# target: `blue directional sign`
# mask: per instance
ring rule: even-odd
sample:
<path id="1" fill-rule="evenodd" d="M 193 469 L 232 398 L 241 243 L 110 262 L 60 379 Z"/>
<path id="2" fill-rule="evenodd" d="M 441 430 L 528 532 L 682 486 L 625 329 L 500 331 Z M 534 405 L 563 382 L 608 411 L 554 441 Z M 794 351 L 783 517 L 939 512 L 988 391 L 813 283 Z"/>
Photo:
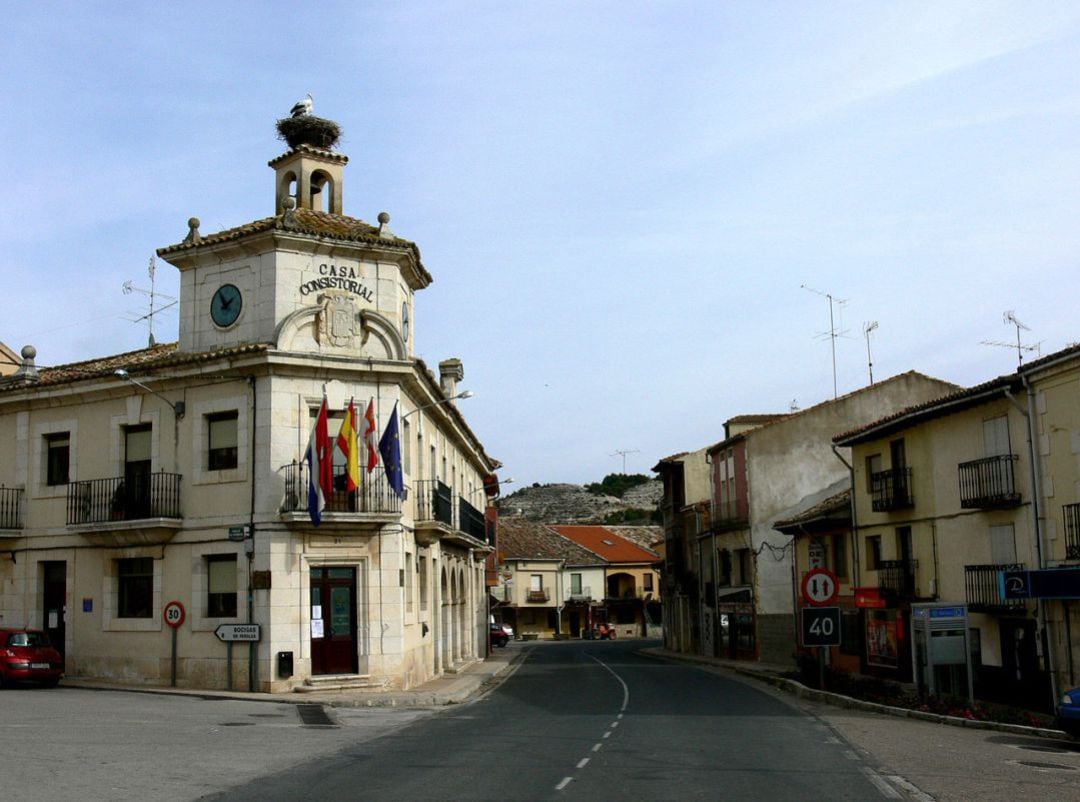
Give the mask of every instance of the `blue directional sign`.
<path id="1" fill-rule="evenodd" d="M 1080 599 L 1080 567 L 1054 569 L 1010 571 L 999 572 L 999 589 L 1003 599 Z"/>

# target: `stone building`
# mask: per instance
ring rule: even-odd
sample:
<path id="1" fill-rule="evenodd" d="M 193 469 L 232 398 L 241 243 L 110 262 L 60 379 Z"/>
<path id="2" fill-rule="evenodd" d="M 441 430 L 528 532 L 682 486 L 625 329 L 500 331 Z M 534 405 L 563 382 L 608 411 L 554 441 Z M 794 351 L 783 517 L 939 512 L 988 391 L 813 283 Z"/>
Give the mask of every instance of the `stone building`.
<path id="1" fill-rule="evenodd" d="M 493 543 L 494 511 L 487 503 L 497 468 L 457 407 L 464 370 L 459 359 L 442 361 L 437 377 L 414 355 L 413 296 L 433 282 L 415 244 L 392 233 L 386 213 L 373 225 L 343 214 L 346 155 L 302 140 L 272 162 L 274 197 L 271 215 L 218 233 L 203 233 L 194 217 L 182 242 L 159 249 L 158 255 L 181 272 L 179 342 L 48 369 L 35 369 L 32 349 L 24 349 L 21 368 L 0 385 L 0 625 L 46 627 L 65 654 L 67 674 L 204 688 L 240 687 L 266 691 L 329 685 L 413 686 L 487 652 L 487 584 L 483 565 Z M 398 442 L 400 456 L 362 473 L 359 487 L 349 490 L 343 454 L 334 448 L 331 488 L 317 526 L 309 508 L 309 468 L 304 459 L 323 398 L 329 410 L 329 438 L 334 440 L 351 399 L 361 422 L 370 403 L 377 437 Z M 168 632 L 177 623 L 174 658 Z M 403 480 L 395 490 L 388 466 Z"/>

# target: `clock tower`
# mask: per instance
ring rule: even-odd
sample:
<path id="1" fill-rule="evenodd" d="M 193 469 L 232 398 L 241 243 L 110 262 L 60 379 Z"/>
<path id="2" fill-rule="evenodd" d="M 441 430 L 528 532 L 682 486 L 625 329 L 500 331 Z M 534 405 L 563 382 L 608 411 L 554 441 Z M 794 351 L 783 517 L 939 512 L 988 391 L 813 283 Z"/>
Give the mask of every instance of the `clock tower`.
<path id="1" fill-rule="evenodd" d="M 349 157 L 333 149 L 340 131 L 332 121 L 306 116 L 288 138 L 289 150 L 269 162 L 275 177 L 274 215 L 212 234 L 202 234 L 198 217 L 188 220 L 189 232 L 182 242 L 158 250 L 158 255 L 181 270 L 179 351 L 204 352 L 251 344 L 265 344 L 279 351 L 380 360 L 411 360 L 413 351 L 411 334 L 414 293 L 432 282 L 415 244 L 392 234 L 387 213 L 378 213 L 376 225 L 344 214 L 344 173 Z M 324 135 L 327 125 L 336 133 L 331 138 Z"/>

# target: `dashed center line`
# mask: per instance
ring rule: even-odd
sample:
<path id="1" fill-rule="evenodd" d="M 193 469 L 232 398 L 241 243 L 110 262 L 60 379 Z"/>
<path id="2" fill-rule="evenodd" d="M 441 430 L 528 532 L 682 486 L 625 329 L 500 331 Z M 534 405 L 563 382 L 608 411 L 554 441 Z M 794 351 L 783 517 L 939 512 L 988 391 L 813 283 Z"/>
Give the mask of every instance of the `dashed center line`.
<path id="1" fill-rule="evenodd" d="M 602 743 L 596 743 L 592 748 L 592 752 L 598 752 L 602 747 Z"/>
<path id="2" fill-rule="evenodd" d="M 590 762 L 590 758 L 586 757 L 579 761 L 576 767 L 577 769 L 581 769 Z"/>
<path id="3" fill-rule="evenodd" d="M 562 790 L 571 782 L 573 778 L 568 776 L 569 777 L 564 777 L 562 781 L 556 786 L 556 790 Z"/>
<path id="4" fill-rule="evenodd" d="M 620 709 L 615 721 L 611 723 L 608 730 L 602 735 L 602 741 L 594 744 L 591 749 L 592 754 L 599 752 L 603 745 L 603 740 L 609 739 L 614 729 L 619 726 L 619 722 L 624 718 L 624 711 L 628 708 L 630 694 L 628 686 L 621 676 L 609 666 L 600 660 L 590 655 L 592 659 L 613 675 L 623 688 L 623 697 Z M 556 792 L 563 790 L 573 781 L 572 775 L 563 778 L 555 788 Z M 581 770 L 589 763 L 591 758 L 585 756 L 576 765 L 576 769 Z"/>

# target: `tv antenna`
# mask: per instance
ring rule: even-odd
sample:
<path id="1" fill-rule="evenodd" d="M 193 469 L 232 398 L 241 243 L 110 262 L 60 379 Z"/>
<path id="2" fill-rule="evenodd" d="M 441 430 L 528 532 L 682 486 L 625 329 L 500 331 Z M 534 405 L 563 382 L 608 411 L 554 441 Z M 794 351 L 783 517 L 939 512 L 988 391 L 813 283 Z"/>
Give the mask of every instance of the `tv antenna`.
<path id="1" fill-rule="evenodd" d="M 1029 327 L 1018 320 L 1012 310 L 1008 310 L 1003 313 L 1003 322 L 1007 325 L 1013 325 L 1016 329 L 1016 343 L 999 341 L 983 340 L 981 344 L 1001 347 L 1016 348 L 1018 359 L 1018 365 L 1022 365 L 1024 351 L 1033 352 L 1037 354 L 1041 354 L 1041 341 L 1032 345 L 1022 344 L 1020 331 L 1030 331 Z"/>
<path id="2" fill-rule="evenodd" d="M 138 293 L 149 297 L 149 309 L 148 313 L 130 321 L 136 323 L 147 320 L 149 331 L 148 346 L 153 347 L 156 343 L 154 332 L 154 316 L 176 305 L 177 297 L 156 292 L 155 266 L 155 257 L 151 256 L 148 267 L 148 273 L 150 280 L 150 289 L 148 290 L 135 286 L 132 280 L 125 281 L 122 286 L 122 292 L 126 295 Z M 156 299 L 171 301 L 161 308 L 155 308 Z"/>
<path id="3" fill-rule="evenodd" d="M 629 454 L 640 453 L 640 450 L 636 449 L 630 450 L 617 450 L 608 456 L 614 457 L 621 456 L 622 460 L 622 472 L 625 476 L 626 470 L 626 456 Z"/>
<path id="4" fill-rule="evenodd" d="M 872 359 L 870 341 L 870 334 L 879 327 L 878 321 L 868 321 L 863 323 L 863 330 L 866 341 L 867 349 L 869 377 L 869 382 L 872 387 L 873 384 Z"/>
<path id="5" fill-rule="evenodd" d="M 803 284 L 801 288 L 818 295 L 827 298 L 829 305 L 829 316 L 830 326 L 828 331 L 819 333 L 818 338 L 829 337 L 831 346 L 834 399 L 838 397 L 836 359 L 836 339 L 844 335 L 847 331 L 838 331 L 834 321 L 834 306 L 842 308 L 848 300 L 835 298 L 832 294 L 820 291 Z"/>

